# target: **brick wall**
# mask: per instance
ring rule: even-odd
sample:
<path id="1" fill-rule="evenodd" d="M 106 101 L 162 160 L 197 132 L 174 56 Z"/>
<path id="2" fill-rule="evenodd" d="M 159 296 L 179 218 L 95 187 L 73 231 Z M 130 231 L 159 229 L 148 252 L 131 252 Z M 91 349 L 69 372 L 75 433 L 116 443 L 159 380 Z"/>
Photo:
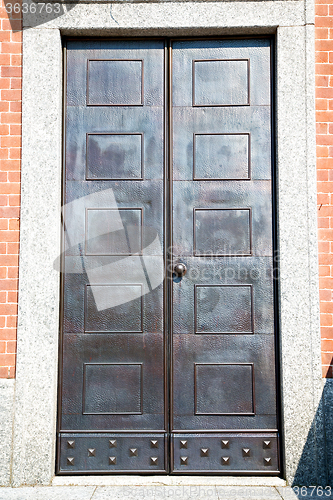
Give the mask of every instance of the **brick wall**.
<path id="1" fill-rule="evenodd" d="M 18 290 L 18 264 L 19 240 L 20 184 L 21 130 L 21 84 L 22 38 L 20 14 L 13 14 L 14 20 L 9 21 L 3 0 L 0 1 L 0 20 L 1 24 L 0 37 L 0 378 L 13 378 L 15 374 L 16 333 Z"/>
<path id="2" fill-rule="evenodd" d="M 316 110 L 317 132 L 317 175 L 318 197 L 318 221 L 320 292 L 321 331 L 322 346 L 323 377 L 333 378 L 333 298 L 332 294 L 333 284 L 333 0 L 316 0 Z"/>

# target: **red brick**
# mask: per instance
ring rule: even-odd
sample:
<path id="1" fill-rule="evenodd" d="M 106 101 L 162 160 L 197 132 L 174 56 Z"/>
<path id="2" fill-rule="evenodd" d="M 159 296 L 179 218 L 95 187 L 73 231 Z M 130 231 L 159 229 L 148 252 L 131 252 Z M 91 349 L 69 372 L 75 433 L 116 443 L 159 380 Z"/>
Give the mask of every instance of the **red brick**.
<path id="1" fill-rule="evenodd" d="M 17 100 L 19 101 L 11 102 L 10 103 L 10 111 L 13 112 L 21 112 L 22 110 L 22 105 L 21 100 Z M 15 92 L 17 92 L 16 90 Z"/>
<path id="2" fill-rule="evenodd" d="M 1 113 L 1 122 L 6 124 L 20 124 L 21 122 L 21 113 L 12 113 L 8 112 L 10 113 Z M 15 91 L 9 91 L 12 92 L 17 92 Z"/>
<path id="3" fill-rule="evenodd" d="M 328 129 L 328 124 L 326 123 L 317 123 L 316 126 L 316 130 L 317 134 L 326 134 Z M 332 91 L 332 99 L 333 97 L 333 89 L 328 89 Z"/>
<path id="4" fill-rule="evenodd" d="M 333 218 L 333 207 L 327 206 L 323 206 L 319 209 L 318 207 L 318 213 L 321 217 L 328 216 L 332 216 Z"/>
<path id="5" fill-rule="evenodd" d="M 21 99 L 21 90 L 16 90 L 11 89 L 7 90 L 2 90 L 1 93 L 1 97 L 3 100 L 12 101 L 20 101 Z"/>
<path id="6" fill-rule="evenodd" d="M 315 102 L 316 108 L 316 110 L 327 110 L 328 108 L 328 103 L 327 99 L 316 99 L 316 104 Z M 322 144 L 322 143 L 317 141 L 317 143 Z M 318 136 L 321 137 L 323 136 Z"/>
<path id="7" fill-rule="evenodd" d="M 329 80 L 328 76 L 324 76 L 320 75 L 322 76 L 316 76 L 315 79 L 316 84 L 317 88 L 316 92 L 318 89 L 318 87 L 328 87 L 329 81 Z"/>
<path id="8" fill-rule="evenodd" d="M 1 317 L 0 315 L 0 328 L 6 327 L 5 326 L 6 319 L 5 317 Z"/>
<path id="9" fill-rule="evenodd" d="M 333 230 L 324 228 L 326 229 L 319 229 L 318 232 L 318 238 L 322 241 L 333 241 Z"/>
<path id="10" fill-rule="evenodd" d="M 16 43 L 20 43 L 20 50 L 15 52 L 17 53 L 21 53 L 22 49 L 21 43 L 22 41 L 22 31 L 13 32 L 12 30 L 11 35 L 11 41 Z M 13 54 L 13 52 L 10 53 Z"/>
<path id="11" fill-rule="evenodd" d="M 6 351 L 7 353 L 11 353 L 15 354 L 16 352 L 16 341 L 10 341 L 6 342 Z"/>
<path id="12" fill-rule="evenodd" d="M 1 146 L 4 147 L 21 147 L 21 138 L 18 136 L 7 136 L 1 138 Z M 12 104 L 17 104 L 15 103 L 10 103 Z M 10 104 L 9 103 L 5 103 L 8 104 Z"/>
<path id="13" fill-rule="evenodd" d="M 0 338 L 3 340 L 16 340 L 16 332 L 15 328 L 2 328 L 2 330 L 0 330 Z"/>
<path id="14" fill-rule="evenodd" d="M 4 194 L 19 194 L 20 192 L 20 184 L 18 183 L 0 183 L 0 192 L 2 192 Z"/>
<path id="15" fill-rule="evenodd" d="M 11 78 L 11 82 L 10 87 L 12 89 L 21 89 L 22 87 L 22 79 L 20 78 Z"/>
<path id="16" fill-rule="evenodd" d="M 333 193 L 333 182 L 318 182 L 318 192 L 321 193 Z"/>
<path id="17" fill-rule="evenodd" d="M 7 251 L 8 255 L 18 255 L 19 253 L 19 243 L 17 242 L 8 242 L 7 245 Z"/>
<path id="18" fill-rule="evenodd" d="M 330 247 L 329 242 L 326 242 L 318 241 L 318 249 L 319 253 L 325 253 L 329 252 Z"/>
<path id="19" fill-rule="evenodd" d="M 9 133 L 9 127 L 8 125 L 0 124 L 0 135 L 8 135 Z"/>
<path id="20" fill-rule="evenodd" d="M 315 6 L 315 14 L 319 16 L 326 16 L 328 13 L 329 12 L 328 5 L 322 4 Z"/>
<path id="21" fill-rule="evenodd" d="M 323 365 L 332 365 L 333 363 L 333 354 L 331 353 L 324 353 L 326 352 L 322 353 L 322 361 Z"/>
<path id="22" fill-rule="evenodd" d="M 16 255 L 0 255 L 0 266 L 17 266 L 18 264 L 18 256 Z"/>
<path id="23" fill-rule="evenodd" d="M 329 54 L 328 52 L 320 51 L 319 53 L 319 50 L 316 54 L 315 59 L 316 63 L 327 63 L 332 61 L 329 61 Z"/>
<path id="24" fill-rule="evenodd" d="M 15 327 L 16 329 L 17 323 L 17 316 L 7 316 L 6 319 L 6 327 Z"/>
<path id="25" fill-rule="evenodd" d="M 317 168 L 323 169 L 328 168 L 333 168 L 333 160 L 331 159 L 317 159 Z"/>
<path id="26" fill-rule="evenodd" d="M 331 272 L 330 274 L 330 267 L 328 266 L 324 266 L 320 265 L 319 268 L 319 276 L 330 276 Z"/>
<path id="27" fill-rule="evenodd" d="M 324 339 L 333 339 L 333 328 L 331 327 L 326 327 L 322 326 L 321 329 L 321 338 Z"/>
<path id="28" fill-rule="evenodd" d="M 0 102 L 0 112 L 8 112 L 10 107 L 10 103 L 9 102 L 1 101 Z"/>
<path id="29" fill-rule="evenodd" d="M 14 160 L 10 159 L 8 160 L 0 160 L 0 170 L 5 171 L 19 171 L 20 169 L 20 161 L 18 160 Z"/>
<path id="30" fill-rule="evenodd" d="M 332 314 L 326 313 L 321 313 L 320 316 L 320 322 L 321 326 L 329 326 L 327 327 L 333 326 L 332 318 L 333 320 Z"/>
<path id="31" fill-rule="evenodd" d="M 322 351 L 331 353 L 333 356 L 333 340 L 323 340 L 321 341 Z"/>
<path id="32" fill-rule="evenodd" d="M 329 228 L 330 226 L 329 222 L 329 218 L 325 217 L 322 217 L 318 218 L 318 228 Z"/>
<path id="33" fill-rule="evenodd" d="M 21 77 L 22 73 L 22 69 L 19 67 L 5 66 L 1 68 L 1 76 L 4 77 Z"/>
<path id="34" fill-rule="evenodd" d="M 15 355 L 13 354 L 0 354 L 0 365 L 5 366 L 13 366 L 15 362 Z"/>
<path id="35" fill-rule="evenodd" d="M 317 170 L 317 180 L 320 181 L 328 181 L 329 179 L 328 171 L 326 170 Z M 9 172 L 8 176 L 10 174 Z M 8 178 L 9 180 L 9 177 Z"/>
<path id="36" fill-rule="evenodd" d="M 8 148 L 1 148 L 0 151 L 0 159 L 8 159 L 8 155 L 9 153 Z"/>
<path id="37" fill-rule="evenodd" d="M 0 65 L 2 66 L 6 65 L 10 65 L 11 63 L 11 58 L 10 54 L 0 54 Z"/>
<path id="38" fill-rule="evenodd" d="M 18 207 L 1 207 L 0 205 L 0 218 L 7 218 L 5 217 L 11 218 L 15 218 L 19 216 L 19 213 L 20 211 Z"/>
<path id="39" fill-rule="evenodd" d="M 1 48 L 3 53 L 18 54 L 20 54 L 22 51 L 22 46 L 20 42 L 15 42 L 17 41 L 13 42 L 2 42 L 2 46 Z"/>
<path id="40" fill-rule="evenodd" d="M 22 130 L 21 124 L 19 125 L 10 125 L 10 134 L 15 136 L 16 134 L 17 136 L 21 135 L 21 128 Z"/>
<path id="41" fill-rule="evenodd" d="M 9 57 L 11 57 L 11 65 L 16 66 L 20 66 L 22 63 L 22 55 L 20 54 L 13 54 Z"/>
<path id="42" fill-rule="evenodd" d="M 329 195 L 325 194 L 318 194 L 317 197 L 317 202 L 320 204 L 324 205 L 328 205 L 330 202 Z"/>
<path id="43" fill-rule="evenodd" d="M 4 379 L 8 378 L 9 371 L 8 367 L 6 367 L 2 366 L 4 367 L 0 367 L 0 378 L 6 378 Z"/>
<path id="44" fill-rule="evenodd" d="M 12 315 L 16 315 L 17 313 L 17 305 L 15 304 L 0 304 L 0 315 L 5 315 L 3 316 Z M 327 325 L 325 326 L 329 326 L 331 325 Z"/>
<path id="45" fill-rule="evenodd" d="M 331 87 L 317 87 L 316 90 L 316 98 L 325 98 L 332 99 L 333 97 L 333 88 Z M 325 125 L 327 126 L 326 122 Z M 326 133 L 326 131 L 323 132 Z"/>
<path id="46" fill-rule="evenodd" d="M 17 305 L 18 299 L 18 292 L 14 292 L 10 291 L 11 292 L 7 292 L 7 295 L 8 303 L 16 303 Z"/>
<path id="47" fill-rule="evenodd" d="M 18 242 L 19 240 L 19 236 L 17 231 L 8 231 L 0 230 L 0 241 L 5 242 Z"/>
<path id="48" fill-rule="evenodd" d="M 319 278 L 319 285 L 321 289 L 328 289 L 332 290 L 333 286 L 333 278 L 329 278 L 327 277 L 325 278 Z"/>
<path id="49" fill-rule="evenodd" d="M 333 73 L 333 65 L 331 64 L 321 64 L 317 63 L 316 66 L 316 74 L 319 75 L 332 75 Z M 322 121 L 324 120 L 319 120 Z M 6 76 L 5 74 L 4 76 Z"/>
<path id="50" fill-rule="evenodd" d="M 329 30 L 326 28 L 315 28 L 315 36 L 317 40 L 321 40 L 328 39 L 329 37 Z M 328 1 L 325 3 L 329 3 Z"/>
<path id="51" fill-rule="evenodd" d="M 332 255 L 328 253 L 323 253 L 319 254 L 319 264 L 322 265 L 333 265 L 333 255 Z M 0 266 L 1 264 L 1 259 L 2 257 L 0 255 Z"/>
<path id="52" fill-rule="evenodd" d="M 317 157 L 328 157 L 328 146 L 320 146 L 318 145 L 316 149 L 317 155 Z M 326 169 L 325 171 L 327 172 Z"/>
<path id="53" fill-rule="evenodd" d="M 1 354 L 6 352 L 6 342 L 2 341 L 0 341 L 0 352 Z"/>
<path id="54" fill-rule="evenodd" d="M 14 30 L 14 31 L 22 29 L 22 21 L 18 19 L 13 19 L 10 21 L 7 19 L 3 19 L 2 24 L 2 29 L 5 30 Z"/>
<path id="55" fill-rule="evenodd" d="M 333 366 L 323 366 L 322 369 L 322 377 L 325 378 L 333 378 Z"/>
<path id="56" fill-rule="evenodd" d="M 10 78 L 0 78 L 0 88 L 1 90 L 6 89 L 4 90 L 10 89 Z"/>
<path id="57" fill-rule="evenodd" d="M 8 267 L 7 270 L 7 278 L 18 278 L 18 268 L 16 267 Z M 325 326 L 329 326 L 331 325 L 327 325 Z"/>
<path id="58" fill-rule="evenodd" d="M 19 207 L 20 205 L 20 195 L 14 195 L 14 194 L 9 197 L 9 204 L 10 206 L 14 206 Z"/>
<path id="59" fill-rule="evenodd" d="M 9 155 L 10 159 L 20 159 L 21 157 L 21 148 L 10 148 L 9 153 Z"/>

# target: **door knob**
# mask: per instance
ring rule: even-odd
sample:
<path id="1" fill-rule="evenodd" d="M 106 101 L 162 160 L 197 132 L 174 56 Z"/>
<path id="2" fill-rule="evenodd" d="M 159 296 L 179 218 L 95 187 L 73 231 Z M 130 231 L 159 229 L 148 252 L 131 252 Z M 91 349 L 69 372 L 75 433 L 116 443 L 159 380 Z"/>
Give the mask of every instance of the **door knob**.
<path id="1" fill-rule="evenodd" d="M 177 263 L 174 268 L 174 271 L 177 276 L 180 277 L 184 276 L 186 274 L 187 268 L 185 264 L 183 263 Z"/>

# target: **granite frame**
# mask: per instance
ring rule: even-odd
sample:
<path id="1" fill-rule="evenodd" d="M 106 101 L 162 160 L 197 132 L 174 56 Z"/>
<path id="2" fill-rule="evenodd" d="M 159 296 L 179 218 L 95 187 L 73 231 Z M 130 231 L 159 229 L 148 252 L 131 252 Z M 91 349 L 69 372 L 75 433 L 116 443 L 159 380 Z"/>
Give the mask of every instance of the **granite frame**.
<path id="1" fill-rule="evenodd" d="M 12 456 L 6 452 L 4 472 L 0 477 L 3 484 L 15 486 L 52 483 L 55 471 L 55 455 L 60 276 L 53 264 L 60 251 L 61 228 L 60 224 L 62 156 L 62 35 L 115 36 L 179 36 L 276 34 L 276 92 L 277 226 L 280 261 L 279 294 L 280 351 L 284 477 L 289 484 L 327 484 L 328 474 L 325 450 L 320 347 L 317 243 L 314 78 L 314 0 L 231 1 L 109 3 L 89 2 L 72 5 L 63 16 L 51 19 L 26 15 L 24 19 L 23 48 L 23 102 L 22 189 L 18 338 L 16 387 L 6 391 L 13 399 L 12 410 L 0 410 L 1 418 L 10 411 L 14 412 Z"/>

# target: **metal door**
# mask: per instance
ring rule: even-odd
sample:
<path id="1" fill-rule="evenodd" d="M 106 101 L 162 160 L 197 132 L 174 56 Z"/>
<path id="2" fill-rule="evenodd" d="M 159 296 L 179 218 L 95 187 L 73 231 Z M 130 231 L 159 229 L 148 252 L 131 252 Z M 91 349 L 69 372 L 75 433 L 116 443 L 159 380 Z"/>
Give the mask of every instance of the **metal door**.
<path id="1" fill-rule="evenodd" d="M 66 50 L 66 99 L 64 193 L 64 237 L 62 293 L 62 320 L 57 469 L 59 473 L 209 473 L 253 472 L 278 474 L 278 462 L 273 285 L 271 151 L 270 40 L 243 40 L 177 41 L 69 41 Z"/>

